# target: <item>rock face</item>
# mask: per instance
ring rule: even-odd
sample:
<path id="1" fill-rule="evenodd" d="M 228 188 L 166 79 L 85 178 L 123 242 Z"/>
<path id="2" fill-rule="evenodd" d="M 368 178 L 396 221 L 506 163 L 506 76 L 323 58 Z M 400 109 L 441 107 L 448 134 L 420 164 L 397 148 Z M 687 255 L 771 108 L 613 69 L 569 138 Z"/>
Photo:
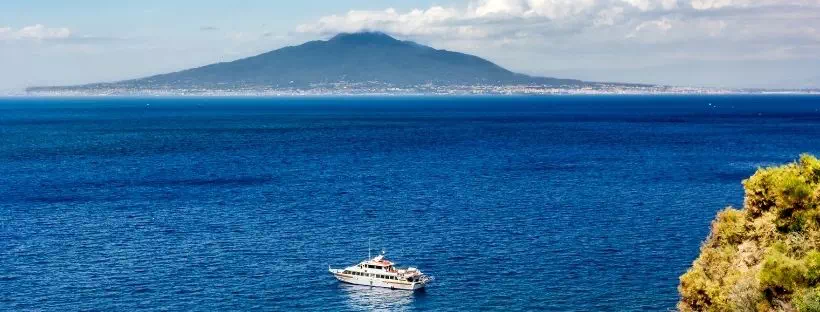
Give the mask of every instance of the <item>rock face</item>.
<path id="1" fill-rule="evenodd" d="M 784 166 L 760 169 L 751 177 L 744 181 L 745 197 L 743 210 L 728 208 L 720 212 L 712 223 L 710 235 L 702 246 L 700 254 L 688 271 L 680 277 L 679 293 L 681 298 L 677 308 L 681 311 L 820 311 L 820 161 L 813 156 L 803 155 L 798 161 Z"/>

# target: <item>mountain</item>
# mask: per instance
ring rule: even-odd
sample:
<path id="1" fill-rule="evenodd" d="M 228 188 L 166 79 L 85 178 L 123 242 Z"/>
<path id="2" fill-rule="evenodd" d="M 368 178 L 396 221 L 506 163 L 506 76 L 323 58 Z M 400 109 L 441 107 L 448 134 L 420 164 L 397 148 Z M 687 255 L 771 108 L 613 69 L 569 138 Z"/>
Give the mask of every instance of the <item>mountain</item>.
<path id="1" fill-rule="evenodd" d="M 346 83 L 351 84 L 371 84 L 390 85 L 399 87 L 430 84 L 439 86 L 458 85 L 534 85 L 551 86 L 568 85 L 577 86 L 585 83 L 578 80 L 537 77 L 514 73 L 482 58 L 462 53 L 436 49 L 409 41 L 401 41 L 383 33 L 375 32 L 342 33 L 326 41 L 313 41 L 230 62 L 219 63 L 172 73 L 125 81 L 68 87 L 32 87 L 27 91 L 45 91 L 66 89 L 101 88 L 166 89 L 194 88 L 217 89 L 242 88 L 307 88 L 320 84 Z"/>
<path id="2" fill-rule="evenodd" d="M 682 312 L 713 311 L 820 311 L 820 160 L 810 155 L 802 155 L 798 161 L 783 166 L 759 169 L 753 176 L 743 182 L 745 193 L 743 209 L 727 208 L 719 213 L 711 226 L 711 232 L 700 248 L 700 254 L 688 271 L 680 277 L 678 310 Z"/>

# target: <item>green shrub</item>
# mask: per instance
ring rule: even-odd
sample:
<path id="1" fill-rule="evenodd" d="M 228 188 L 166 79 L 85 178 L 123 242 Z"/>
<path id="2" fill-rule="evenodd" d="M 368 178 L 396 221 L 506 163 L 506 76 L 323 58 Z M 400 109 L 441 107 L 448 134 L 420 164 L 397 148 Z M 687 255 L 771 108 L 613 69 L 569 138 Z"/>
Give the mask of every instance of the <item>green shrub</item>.
<path id="1" fill-rule="evenodd" d="M 744 212 L 730 207 L 718 213 L 716 219 L 713 223 L 711 232 L 714 237 L 710 241 L 713 243 L 720 245 L 738 245 L 741 243 L 746 232 L 746 222 Z"/>
<path id="2" fill-rule="evenodd" d="M 803 294 L 795 299 L 795 308 L 800 312 L 820 312 L 820 289 L 815 289 L 808 291 Z"/>
<path id="3" fill-rule="evenodd" d="M 814 250 L 809 252 L 803 260 L 804 264 L 807 269 L 806 276 L 807 282 L 811 285 L 815 286 L 820 284 L 820 251 Z"/>
<path id="4" fill-rule="evenodd" d="M 801 169 L 801 175 L 805 176 L 810 184 L 811 183 L 816 184 L 820 183 L 820 160 L 813 156 L 809 154 L 802 154 L 799 160 L 799 166 Z"/>
<path id="5" fill-rule="evenodd" d="M 772 182 L 775 169 L 771 168 L 764 169 L 759 169 L 753 176 L 748 179 L 743 181 L 745 192 L 744 205 L 744 209 L 748 212 L 748 216 L 752 218 L 757 217 L 775 207 L 776 199 L 773 193 Z"/>
<path id="6" fill-rule="evenodd" d="M 776 202 L 777 207 L 782 211 L 787 210 L 797 210 L 806 208 L 812 192 L 811 186 L 805 181 L 805 177 L 799 176 L 797 170 L 790 170 L 786 173 L 779 177 L 778 184 L 775 186 L 779 193 Z"/>
<path id="7" fill-rule="evenodd" d="M 791 293 L 803 287 L 806 283 L 807 269 L 802 261 L 793 259 L 778 250 L 773 249 L 765 258 L 761 269 L 758 275 L 760 285 L 776 293 Z"/>

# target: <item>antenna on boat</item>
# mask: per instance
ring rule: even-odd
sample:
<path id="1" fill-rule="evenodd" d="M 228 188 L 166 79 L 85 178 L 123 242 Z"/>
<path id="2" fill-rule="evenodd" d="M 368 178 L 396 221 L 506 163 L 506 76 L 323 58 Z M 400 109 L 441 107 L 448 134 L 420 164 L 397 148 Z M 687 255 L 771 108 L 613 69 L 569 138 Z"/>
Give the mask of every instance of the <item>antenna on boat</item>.
<path id="1" fill-rule="evenodd" d="M 371 240 L 369 237 L 368 242 L 368 259 L 369 259 L 373 258 L 371 256 Z"/>

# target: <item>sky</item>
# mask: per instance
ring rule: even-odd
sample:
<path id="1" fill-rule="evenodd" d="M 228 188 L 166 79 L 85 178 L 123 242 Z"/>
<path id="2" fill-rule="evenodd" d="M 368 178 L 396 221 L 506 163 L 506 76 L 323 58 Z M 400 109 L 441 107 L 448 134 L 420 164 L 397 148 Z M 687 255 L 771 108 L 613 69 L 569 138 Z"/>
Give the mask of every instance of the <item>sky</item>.
<path id="1" fill-rule="evenodd" d="M 513 71 L 534 75 L 600 81 L 634 82 L 689 86 L 776 88 L 820 88 L 820 0 L 406 0 L 384 1 L 347 0 L 319 1 L 248 0 L 240 1 L 204 0 L 71 0 L 0 0 L 0 91 L 17 91 L 29 86 L 78 84 L 136 78 L 219 62 L 230 61 L 311 40 L 324 40 L 339 32 L 378 31 L 438 48 L 479 55 Z"/>

